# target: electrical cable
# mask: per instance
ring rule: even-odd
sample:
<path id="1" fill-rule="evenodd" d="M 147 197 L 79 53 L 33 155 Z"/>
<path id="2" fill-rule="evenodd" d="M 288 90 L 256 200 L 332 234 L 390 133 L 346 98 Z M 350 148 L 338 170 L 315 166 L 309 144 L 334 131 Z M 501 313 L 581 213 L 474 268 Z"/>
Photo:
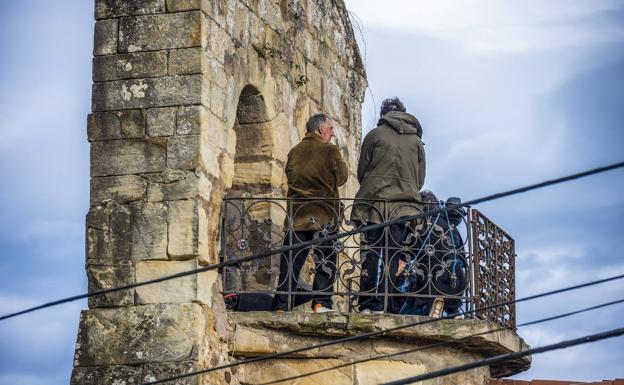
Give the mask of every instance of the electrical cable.
<path id="1" fill-rule="evenodd" d="M 562 349 L 624 335 L 624 327 L 603 332 L 585 336 L 570 340 L 567 340 L 552 344 L 517 352 L 500 355 L 466 364 L 456 366 L 419 375 L 394 381 L 384 383 L 380 385 L 401 385 L 441 377 L 452 374 L 483 366 L 488 366 L 494 364 L 529 355 L 538 354 L 554 350 Z"/>
<path id="2" fill-rule="evenodd" d="M 411 327 L 439 322 L 445 319 L 452 319 L 461 314 L 458 312 L 439 318 L 433 318 L 422 321 L 395 326 L 387 329 L 350 336 L 337 339 L 286 351 L 274 353 L 256 357 L 233 363 L 230 363 L 183 374 L 165 379 L 145 383 L 141 385 L 153 385 L 206 373 L 218 370 L 225 369 L 250 363 L 264 361 L 319 348 L 386 334 L 395 331 Z M 466 314 L 476 313 L 494 308 L 544 297 L 612 281 L 624 278 L 624 274 L 620 275 L 554 290 L 537 294 L 519 299 L 499 303 L 472 310 L 465 313 Z"/>
<path id="3" fill-rule="evenodd" d="M 473 334 L 459 338 L 455 340 L 448 340 L 397 352 L 373 356 L 352 361 L 331 367 L 316 370 L 297 375 L 259 384 L 256 385 L 270 385 L 302 378 L 321 373 L 346 367 L 365 362 L 393 357 L 433 348 L 451 345 L 476 337 L 507 330 L 509 329 L 504 327 Z M 559 319 L 618 304 L 623 303 L 624 299 L 613 301 L 580 309 L 570 312 L 561 314 L 524 323 L 517 325 L 518 328 L 534 325 Z"/>
<path id="4" fill-rule="evenodd" d="M 447 211 L 495 200 L 541 188 L 558 184 L 624 167 L 624 161 L 608 165 L 522 187 L 478 198 L 459 204 L 455 204 L 410 216 L 405 216 L 377 224 L 360 227 L 353 230 L 317 238 L 297 244 L 269 250 L 253 255 L 234 260 L 226 261 L 145 281 L 130 284 L 112 288 L 104 289 L 68 297 L 0 316 L 1 321 L 35 311 L 79 300 L 143 286 L 162 282 L 224 267 L 231 266 L 261 258 L 297 249 L 315 245 L 319 243 L 335 240 L 357 234 L 397 224 L 415 220 Z"/>

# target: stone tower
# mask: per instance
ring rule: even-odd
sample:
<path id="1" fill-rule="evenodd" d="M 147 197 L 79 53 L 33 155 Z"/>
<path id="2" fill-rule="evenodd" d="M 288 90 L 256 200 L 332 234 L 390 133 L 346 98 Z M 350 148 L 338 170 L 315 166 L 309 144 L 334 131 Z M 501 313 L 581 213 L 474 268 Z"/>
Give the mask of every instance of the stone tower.
<path id="1" fill-rule="evenodd" d="M 86 268 L 90 291 L 143 281 L 217 262 L 220 248 L 219 235 L 222 199 L 228 195 L 283 196 L 286 153 L 303 137 L 307 118 L 317 112 L 326 112 L 334 119 L 338 144 L 353 174 L 356 167 L 361 131 L 361 107 L 366 86 L 365 72 L 343 0 L 95 0 L 95 32 L 93 70 L 92 111 L 88 118 L 88 139 L 91 144 L 91 188 L 87 227 Z M 81 313 L 71 384 L 79 385 L 112 384 L 138 384 L 253 356 L 391 324 L 401 320 L 338 314 L 327 316 L 291 313 L 278 317 L 274 314 L 233 314 L 225 311 L 218 273 L 213 271 L 90 299 L 89 308 Z M 438 328 L 407 331 L 374 341 L 360 342 L 296 357 L 219 371 L 182 380 L 175 384 L 225 384 L 254 383 L 270 380 L 275 373 L 290 374 L 309 368 L 349 361 L 355 352 L 395 350 L 426 338 L 455 338 L 492 326 L 485 322 L 465 321 L 459 326 L 450 322 Z M 361 384 L 386 379 L 385 375 L 412 374 L 497 353 L 517 350 L 525 345 L 512 331 L 468 341 L 456 349 L 439 349 L 394 361 L 377 361 L 307 379 L 308 383 Z M 464 383 L 481 384 L 491 376 L 490 368 L 481 368 L 460 377 Z M 500 376 L 529 366 L 521 359 L 510 367 L 492 368 Z M 352 174 L 341 196 L 353 196 L 358 182 Z"/>
<path id="2" fill-rule="evenodd" d="M 365 73 L 343 1 L 288 0 L 96 0 L 92 103 L 92 112 L 88 119 L 88 138 L 91 144 L 91 192 L 87 226 L 86 270 L 91 291 L 145 280 L 217 262 L 220 207 L 223 195 L 243 191 L 278 196 L 283 194 L 283 170 L 287 151 L 303 137 L 306 119 L 313 113 L 325 111 L 335 120 L 340 148 L 354 171 L 361 130 L 360 115 L 366 81 Z M 219 287 L 216 271 L 92 299 L 81 316 L 72 379 L 72 384 L 139 384 L 143 381 L 230 360 L 227 336 L 229 322 L 220 296 L 214 296 Z M 203 383 L 237 383 L 236 376 L 228 371 L 206 376 Z M 356 181 L 353 177 L 342 193 L 353 196 Z"/>

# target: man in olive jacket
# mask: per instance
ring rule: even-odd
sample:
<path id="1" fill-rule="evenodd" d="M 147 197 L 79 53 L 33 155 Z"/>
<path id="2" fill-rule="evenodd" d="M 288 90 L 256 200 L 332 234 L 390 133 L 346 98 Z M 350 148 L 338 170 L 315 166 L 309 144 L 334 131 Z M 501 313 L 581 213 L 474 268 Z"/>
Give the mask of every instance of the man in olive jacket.
<path id="1" fill-rule="evenodd" d="M 307 131 L 304 139 L 289 151 L 285 172 L 288 180 L 289 216 L 291 220 L 286 231 L 284 245 L 294 244 L 311 240 L 316 237 L 322 237 L 337 231 L 341 207 L 339 200 L 338 188 L 346 183 L 348 175 L 348 169 L 340 154 L 338 147 L 329 141 L 334 137 L 333 122 L 326 114 L 316 114 L 309 119 L 306 125 Z M 327 292 L 327 294 L 313 296 L 312 307 L 315 312 L 323 312 L 331 310 L 332 306 L 331 296 L 336 268 L 336 255 L 330 242 L 324 242 L 313 247 L 316 271 L 312 290 Z M 311 247 L 305 247 L 282 254 L 280 261 L 280 270 L 278 291 L 289 291 L 289 261 L 292 257 L 290 281 L 290 291 L 294 293 L 297 289 L 297 279 Z M 273 310 L 289 310 L 288 294 L 276 294 L 273 303 Z M 294 295 L 291 295 L 291 308 L 295 302 Z"/>
<path id="2" fill-rule="evenodd" d="M 398 98 L 384 100 L 377 128 L 367 134 L 362 145 L 357 173 L 360 186 L 352 212 L 351 219 L 359 225 L 368 225 L 422 212 L 422 205 L 419 192 L 425 181 L 425 151 L 421 140 L 422 129 L 417 119 L 405 111 L 405 107 Z M 362 251 L 362 271 L 360 281 L 360 291 L 370 293 L 391 292 L 396 276 L 399 261 L 403 256 L 400 250 L 409 233 L 409 228 L 404 224 L 389 226 L 388 262 L 389 266 L 389 287 L 385 285 L 383 256 L 382 254 L 384 229 L 370 231 L 365 234 L 365 242 L 371 245 L 370 249 Z M 383 298 L 374 296 L 360 296 L 359 301 L 360 312 L 383 311 Z"/>

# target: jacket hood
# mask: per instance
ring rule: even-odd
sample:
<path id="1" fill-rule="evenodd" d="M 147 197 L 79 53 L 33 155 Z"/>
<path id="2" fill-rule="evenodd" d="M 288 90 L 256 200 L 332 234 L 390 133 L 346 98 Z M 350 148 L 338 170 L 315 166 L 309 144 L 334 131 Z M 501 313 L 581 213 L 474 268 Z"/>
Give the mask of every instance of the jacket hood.
<path id="1" fill-rule="evenodd" d="M 422 139 L 422 128 L 418 120 L 414 116 L 410 114 L 405 112 L 396 111 L 392 111 L 385 114 L 379 121 L 378 125 L 388 125 L 400 134 L 415 134 Z"/>

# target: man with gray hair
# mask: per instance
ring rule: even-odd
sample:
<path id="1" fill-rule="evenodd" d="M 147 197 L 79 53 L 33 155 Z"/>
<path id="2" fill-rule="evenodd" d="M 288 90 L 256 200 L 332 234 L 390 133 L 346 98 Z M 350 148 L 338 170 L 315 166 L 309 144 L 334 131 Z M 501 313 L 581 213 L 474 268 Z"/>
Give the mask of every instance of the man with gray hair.
<path id="1" fill-rule="evenodd" d="M 341 207 L 338 200 L 339 196 L 338 188 L 346 183 L 348 175 L 348 169 L 340 154 L 338 147 L 329 142 L 334 135 L 333 121 L 325 114 L 320 113 L 312 116 L 306 124 L 307 133 L 300 143 L 293 147 L 289 152 L 285 170 L 288 181 L 289 212 L 286 222 L 284 245 L 292 245 L 337 232 Z M 298 277 L 310 250 L 313 250 L 316 269 L 312 291 L 328 293 L 320 295 L 312 295 L 312 307 L 315 312 L 331 311 L 332 305 L 331 296 L 336 268 L 336 254 L 331 246 L 331 242 L 324 242 L 313 247 L 302 247 L 281 255 L 278 292 L 298 292 Z M 289 310 L 295 302 L 295 294 L 290 294 L 290 304 L 288 294 L 281 293 L 274 296 L 273 310 Z"/>

